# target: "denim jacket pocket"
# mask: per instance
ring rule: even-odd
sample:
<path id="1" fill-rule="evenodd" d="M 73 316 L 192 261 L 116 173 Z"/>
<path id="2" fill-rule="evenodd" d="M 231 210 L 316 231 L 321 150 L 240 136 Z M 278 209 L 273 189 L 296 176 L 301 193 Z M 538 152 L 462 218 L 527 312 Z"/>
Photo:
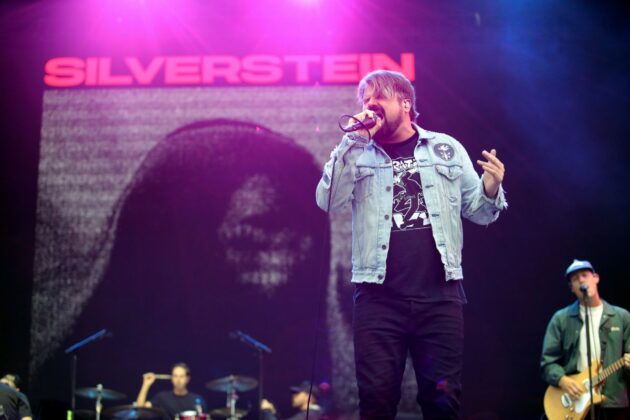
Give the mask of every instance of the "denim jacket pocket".
<path id="1" fill-rule="evenodd" d="M 448 179 L 453 181 L 459 178 L 463 173 L 463 168 L 460 166 L 453 166 L 435 165 L 436 171 Z"/>
<path id="2" fill-rule="evenodd" d="M 357 165 L 355 175 L 355 184 L 353 192 L 354 199 L 358 202 L 363 201 L 373 193 L 373 186 L 375 171 L 373 167 L 363 166 Z"/>
<path id="3" fill-rule="evenodd" d="M 460 179 L 463 173 L 463 167 L 455 165 L 451 166 L 435 165 L 435 169 L 441 176 L 443 180 L 444 188 L 448 201 L 451 206 L 459 206 L 461 200 Z"/>

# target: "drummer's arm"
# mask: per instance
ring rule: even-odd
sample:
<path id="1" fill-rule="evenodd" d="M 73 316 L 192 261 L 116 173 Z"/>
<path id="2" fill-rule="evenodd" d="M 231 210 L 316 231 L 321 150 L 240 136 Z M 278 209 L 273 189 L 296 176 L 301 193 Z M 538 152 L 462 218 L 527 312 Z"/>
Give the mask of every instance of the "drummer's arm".
<path id="1" fill-rule="evenodd" d="M 151 401 L 147 401 L 148 392 L 155 380 L 155 374 L 151 372 L 152 373 L 145 373 L 143 376 L 143 383 L 136 400 L 136 405 L 139 407 L 152 407 Z"/>

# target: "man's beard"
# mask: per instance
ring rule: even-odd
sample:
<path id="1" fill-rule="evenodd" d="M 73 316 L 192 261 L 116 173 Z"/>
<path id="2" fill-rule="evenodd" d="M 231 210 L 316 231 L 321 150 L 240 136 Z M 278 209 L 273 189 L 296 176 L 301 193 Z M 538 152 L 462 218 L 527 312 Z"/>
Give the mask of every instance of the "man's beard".
<path id="1" fill-rule="evenodd" d="M 378 141 L 381 141 L 389 139 L 403 122 L 402 110 L 399 110 L 398 114 L 390 121 L 385 115 L 384 118 L 384 122 L 382 127 L 374 134 L 373 138 Z"/>

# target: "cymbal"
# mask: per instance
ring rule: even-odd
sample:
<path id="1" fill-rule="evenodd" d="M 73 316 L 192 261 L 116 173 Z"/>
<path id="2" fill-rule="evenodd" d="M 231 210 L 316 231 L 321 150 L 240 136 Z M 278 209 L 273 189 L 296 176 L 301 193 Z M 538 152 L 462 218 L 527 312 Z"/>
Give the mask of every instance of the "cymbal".
<path id="1" fill-rule="evenodd" d="M 210 414 L 211 418 L 216 417 L 228 418 L 231 417 L 231 413 L 230 408 L 226 407 L 218 409 L 211 410 Z M 248 414 L 248 411 L 243 409 L 236 408 L 235 411 L 235 418 L 239 418 L 243 417 Z"/>
<path id="2" fill-rule="evenodd" d="M 205 387 L 210 390 L 222 392 L 229 392 L 233 390 L 239 392 L 245 392 L 255 388 L 258 386 L 258 381 L 252 377 L 237 375 L 229 375 L 229 376 L 213 380 L 207 383 Z"/>
<path id="3" fill-rule="evenodd" d="M 107 409 L 104 413 L 107 418 L 116 419 L 161 419 L 164 413 L 163 410 L 156 408 L 142 407 L 138 407 L 131 405 L 120 405 Z"/>
<path id="4" fill-rule="evenodd" d="M 126 398 L 125 394 L 109 389 L 104 388 L 100 389 L 95 387 L 87 387 L 83 388 L 75 389 L 75 394 L 78 396 L 91 399 L 97 399 L 99 392 L 101 399 L 108 400 L 116 400 Z"/>

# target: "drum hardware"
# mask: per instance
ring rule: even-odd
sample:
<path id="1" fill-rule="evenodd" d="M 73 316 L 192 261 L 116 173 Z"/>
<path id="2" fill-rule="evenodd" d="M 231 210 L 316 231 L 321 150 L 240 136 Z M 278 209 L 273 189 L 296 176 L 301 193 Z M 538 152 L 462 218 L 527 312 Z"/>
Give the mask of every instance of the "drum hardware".
<path id="1" fill-rule="evenodd" d="M 134 405 L 122 405 L 118 406 L 112 407 L 105 411 L 106 418 L 117 419 L 163 419 L 164 411 L 158 408 L 142 407 L 138 407 Z"/>
<path id="2" fill-rule="evenodd" d="M 226 406 L 227 407 L 211 411 L 211 416 L 224 417 L 230 420 L 237 420 L 246 415 L 248 411 L 236 408 L 236 402 L 238 398 L 237 392 L 245 392 L 253 389 L 258 386 L 258 381 L 255 379 L 250 377 L 237 375 L 229 375 L 229 376 L 213 380 L 207 383 L 206 386 L 209 390 L 220 392 L 226 392 Z"/>
<path id="3" fill-rule="evenodd" d="M 103 388 L 103 384 L 99 384 L 93 388 L 80 388 L 75 390 L 75 394 L 78 396 L 90 399 L 96 399 L 95 404 L 96 420 L 100 420 L 101 416 L 102 406 L 101 400 L 116 400 L 125 398 L 125 395 L 119 392 L 112 390 Z"/>

